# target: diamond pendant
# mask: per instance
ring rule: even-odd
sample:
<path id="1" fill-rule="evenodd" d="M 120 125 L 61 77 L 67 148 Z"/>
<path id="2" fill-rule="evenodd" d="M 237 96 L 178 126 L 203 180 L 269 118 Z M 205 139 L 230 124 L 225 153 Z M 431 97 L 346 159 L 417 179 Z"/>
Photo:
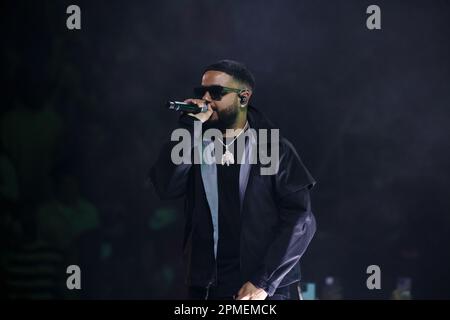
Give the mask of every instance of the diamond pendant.
<path id="1" fill-rule="evenodd" d="M 226 164 L 228 167 L 230 164 L 234 164 L 234 157 L 232 153 L 226 147 L 226 150 L 223 156 L 222 157 L 222 165 Z"/>

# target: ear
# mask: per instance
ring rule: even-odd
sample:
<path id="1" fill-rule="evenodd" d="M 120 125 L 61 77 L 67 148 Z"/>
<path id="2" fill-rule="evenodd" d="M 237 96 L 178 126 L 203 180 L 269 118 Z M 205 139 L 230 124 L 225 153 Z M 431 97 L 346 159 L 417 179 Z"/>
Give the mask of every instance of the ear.
<path id="1" fill-rule="evenodd" d="M 247 89 L 245 90 L 239 94 L 241 107 L 245 107 L 247 105 L 252 94 L 253 93 L 249 90 Z"/>

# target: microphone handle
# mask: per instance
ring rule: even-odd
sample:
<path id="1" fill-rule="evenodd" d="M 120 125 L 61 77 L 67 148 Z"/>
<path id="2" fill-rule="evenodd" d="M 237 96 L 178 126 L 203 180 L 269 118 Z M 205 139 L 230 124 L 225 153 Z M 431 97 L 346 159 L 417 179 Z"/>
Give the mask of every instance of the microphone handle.
<path id="1" fill-rule="evenodd" d="M 169 110 L 182 111 L 189 113 L 193 113 L 194 114 L 202 112 L 207 112 L 208 108 L 206 104 L 203 104 L 200 108 L 198 105 L 190 103 L 186 103 L 178 101 L 170 101 L 166 104 Z"/>

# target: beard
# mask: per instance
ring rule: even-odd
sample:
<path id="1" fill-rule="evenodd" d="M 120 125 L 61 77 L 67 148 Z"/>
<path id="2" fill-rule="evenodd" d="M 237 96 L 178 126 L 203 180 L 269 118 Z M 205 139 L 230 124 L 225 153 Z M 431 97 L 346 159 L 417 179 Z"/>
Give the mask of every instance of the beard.
<path id="1" fill-rule="evenodd" d="M 230 106 L 224 110 L 218 111 L 220 110 L 214 110 L 217 114 L 217 119 L 212 119 L 208 120 L 205 124 L 210 128 L 215 128 L 220 130 L 223 131 L 233 126 L 237 119 L 238 113 L 238 107 L 237 107 L 233 105 Z"/>

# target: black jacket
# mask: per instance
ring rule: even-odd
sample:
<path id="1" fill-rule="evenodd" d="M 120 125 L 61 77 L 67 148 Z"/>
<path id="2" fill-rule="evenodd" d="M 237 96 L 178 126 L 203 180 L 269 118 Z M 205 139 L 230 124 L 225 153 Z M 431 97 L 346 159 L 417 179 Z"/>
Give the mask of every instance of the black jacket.
<path id="1" fill-rule="evenodd" d="M 299 261 L 309 244 L 316 230 L 316 223 L 311 208 L 309 191 L 315 183 L 292 144 L 280 135 L 279 144 L 279 171 L 273 175 L 260 175 L 260 162 L 250 165 L 248 178 L 241 202 L 241 215 L 242 219 L 240 252 L 241 258 L 240 263 L 243 282 L 249 281 L 258 287 L 262 288 L 271 296 L 277 288 L 300 280 Z M 216 266 L 214 254 L 213 224 L 199 164 L 185 164 L 175 165 L 171 160 L 172 147 L 178 143 L 170 141 L 164 145 L 156 162 L 150 171 L 150 178 L 159 197 L 165 199 L 184 197 L 186 218 L 183 250 L 186 267 L 186 284 L 193 286 L 201 286 L 207 288 L 216 284 Z M 247 116 L 251 129 L 272 129 L 273 125 L 256 109 L 249 105 Z M 196 118 L 183 114 L 179 120 L 179 127 L 189 130 L 193 137 L 193 125 Z"/>

